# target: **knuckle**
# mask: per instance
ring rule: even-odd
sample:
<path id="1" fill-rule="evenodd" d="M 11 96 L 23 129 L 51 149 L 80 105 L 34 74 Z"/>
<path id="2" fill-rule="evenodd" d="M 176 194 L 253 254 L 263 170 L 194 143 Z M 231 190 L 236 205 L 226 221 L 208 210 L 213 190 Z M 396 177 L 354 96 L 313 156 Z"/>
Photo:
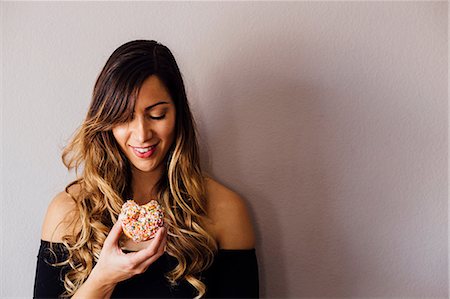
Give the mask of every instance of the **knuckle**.
<path id="1" fill-rule="evenodd" d="M 136 274 L 141 274 L 145 272 L 146 270 L 146 268 L 145 267 L 141 267 L 137 269 L 136 270 Z"/>
<path id="2" fill-rule="evenodd" d="M 128 273 L 129 272 L 134 273 L 135 270 L 136 272 L 136 267 L 135 263 L 128 263 L 130 264 L 126 265 L 126 267 L 125 267 Z"/>

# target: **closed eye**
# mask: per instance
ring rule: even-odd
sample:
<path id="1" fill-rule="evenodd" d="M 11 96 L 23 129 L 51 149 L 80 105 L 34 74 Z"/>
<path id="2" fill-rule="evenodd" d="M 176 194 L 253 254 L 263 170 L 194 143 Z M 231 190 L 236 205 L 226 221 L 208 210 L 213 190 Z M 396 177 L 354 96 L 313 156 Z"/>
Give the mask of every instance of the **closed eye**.
<path id="1" fill-rule="evenodd" d="M 166 115 L 161 115 L 163 116 L 155 117 L 151 117 L 150 115 L 150 118 L 157 120 L 159 120 L 164 119 Z"/>
<path id="2" fill-rule="evenodd" d="M 147 116 L 150 117 L 152 119 L 157 120 L 161 120 L 165 118 L 166 116 L 166 114 L 163 115 L 158 117 L 153 117 L 149 115 Z M 134 114 L 131 115 L 131 120 L 135 119 L 134 118 Z"/>

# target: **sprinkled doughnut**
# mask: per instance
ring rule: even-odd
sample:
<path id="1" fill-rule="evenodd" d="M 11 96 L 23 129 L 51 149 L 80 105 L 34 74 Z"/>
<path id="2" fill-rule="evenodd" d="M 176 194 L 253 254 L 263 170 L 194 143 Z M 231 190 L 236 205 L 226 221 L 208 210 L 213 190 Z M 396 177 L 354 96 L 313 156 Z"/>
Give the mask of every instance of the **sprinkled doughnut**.
<path id="1" fill-rule="evenodd" d="M 163 223 L 164 214 L 163 209 L 156 200 L 152 200 L 147 204 L 140 206 L 133 200 L 128 200 L 123 205 L 118 219 L 122 221 L 122 227 L 125 235 L 133 240 L 133 241 L 138 242 L 146 241 L 154 237 L 158 229 L 163 226 L 164 222 Z"/>

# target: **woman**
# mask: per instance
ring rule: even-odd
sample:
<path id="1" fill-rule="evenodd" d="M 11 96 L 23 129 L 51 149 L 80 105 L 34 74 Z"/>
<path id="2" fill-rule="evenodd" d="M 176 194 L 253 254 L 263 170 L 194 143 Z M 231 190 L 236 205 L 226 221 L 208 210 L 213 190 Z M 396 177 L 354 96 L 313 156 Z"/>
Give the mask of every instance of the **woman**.
<path id="1" fill-rule="evenodd" d="M 69 170 L 75 169 L 78 177 L 51 201 L 44 221 L 35 278 L 34 297 L 70 297 L 74 298 L 137 297 L 149 298 L 186 297 L 258 297 L 258 269 L 256 256 L 254 231 L 244 202 L 236 193 L 207 176 L 200 167 L 195 124 L 189 107 L 181 74 L 170 49 L 155 41 L 137 40 L 126 43 L 114 51 L 101 72 L 94 87 L 93 96 L 86 118 L 62 153 L 63 162 Z M 136 243 L 122 234 L 122 227 L 118 218 L 122 204 L 128 199 L 134 199 L 140 206 L 155 198 L 165 210 L 164 227 L 159 229 L 156 237 L 146 242 Z"/>

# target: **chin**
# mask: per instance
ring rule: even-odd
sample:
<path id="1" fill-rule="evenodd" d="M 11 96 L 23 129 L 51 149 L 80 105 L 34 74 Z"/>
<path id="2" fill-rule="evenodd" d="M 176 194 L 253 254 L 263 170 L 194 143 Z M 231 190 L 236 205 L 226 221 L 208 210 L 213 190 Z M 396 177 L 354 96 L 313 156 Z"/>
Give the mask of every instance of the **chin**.
<path id="1" fill-rule="evenodd" d="M 161 165 L 160 164 L 156 165 L 152 164 L 153 165 L 144 165 L 134 164 L 134 168 L 140 171 L 145 172 L 152 172 L 158 170 L 158 169 Z"/>
<path id="2" fill-rule="evenodd" d="M 144 172 L 151 172 L 157 169 L 155 167 L 151 167 L 139 166 L 135 165 L 134 167 L 138 170 Z"/>

